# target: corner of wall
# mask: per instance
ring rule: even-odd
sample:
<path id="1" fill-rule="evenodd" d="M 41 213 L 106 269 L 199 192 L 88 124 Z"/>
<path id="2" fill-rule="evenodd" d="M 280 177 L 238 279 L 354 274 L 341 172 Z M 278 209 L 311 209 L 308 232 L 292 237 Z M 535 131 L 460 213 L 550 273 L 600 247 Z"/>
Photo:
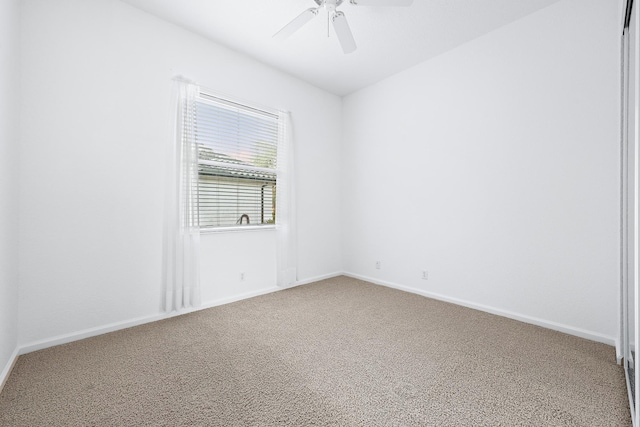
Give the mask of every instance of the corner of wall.
<path id="1" fill-rule="evenodd" d="M 19 327 L 19 259 L 19 171 L 18 167 L 19 145 L 15 143 L 19 138 L 19 101 L 20 35 L 21 1 L 11 0 L 0 3 L 0 35 L 5 43 L 0 50 L 0 113 L 0 158 L 3 162 L 0 166 L 0 199 L 2 199 L 0 214 L 0 301 L 0 327 L 0 392 L 4 386 L 18 357 Z"/>

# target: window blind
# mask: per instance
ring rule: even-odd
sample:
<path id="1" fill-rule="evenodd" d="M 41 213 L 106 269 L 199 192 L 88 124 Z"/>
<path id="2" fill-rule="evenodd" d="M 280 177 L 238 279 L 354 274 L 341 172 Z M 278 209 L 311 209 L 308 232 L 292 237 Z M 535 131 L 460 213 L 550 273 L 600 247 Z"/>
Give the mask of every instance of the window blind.
<path id="1" fill-rule="evenodd" d="M 199 223 L 201 228 L 275 224 L 276 214 L 277 162 L 278 132 L 278 116 L 263 110 L 202 93 L 195 104 L 195 138 L 198 149 L 198 199 Z"/>

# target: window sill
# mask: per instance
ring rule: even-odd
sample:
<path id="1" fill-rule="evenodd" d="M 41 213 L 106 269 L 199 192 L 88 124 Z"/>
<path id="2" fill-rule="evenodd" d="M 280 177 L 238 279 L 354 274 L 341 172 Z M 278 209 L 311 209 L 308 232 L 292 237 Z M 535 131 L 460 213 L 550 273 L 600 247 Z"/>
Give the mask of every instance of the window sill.
<path id="1" fill-rule="evenodd" d="M 232 226 L 228 227 L 206 228 L 200 228 L 200 234 L 213 234 L 231 232 L 244 232 L 267 231 L 276 229 L 276 225 L 257 225 L 253 226 Z"/>

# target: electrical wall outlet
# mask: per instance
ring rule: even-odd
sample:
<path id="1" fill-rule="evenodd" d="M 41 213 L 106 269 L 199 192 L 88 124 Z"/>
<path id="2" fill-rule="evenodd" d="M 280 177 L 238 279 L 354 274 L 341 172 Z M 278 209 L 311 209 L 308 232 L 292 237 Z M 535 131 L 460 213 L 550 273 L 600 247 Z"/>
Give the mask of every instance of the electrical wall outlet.
<path id="1" fill-rule="evenodd" d="M 376 269 L 381 269 L 381 263 L 380 261 L 376 261 L 375 266 Z"/>
<path id="2" fill-rule="evenodd" d="M 422 279 L 424 280 L 428 280 L 428 272 L 427 270 L 423 270 L 422 273 Z"/>
<path id="3" fill-rule="evenodd" d="M 244 281 L 245 279 L 245 274 L 246 273 L 242 272 L 240 274 L 240 281 Z"/>

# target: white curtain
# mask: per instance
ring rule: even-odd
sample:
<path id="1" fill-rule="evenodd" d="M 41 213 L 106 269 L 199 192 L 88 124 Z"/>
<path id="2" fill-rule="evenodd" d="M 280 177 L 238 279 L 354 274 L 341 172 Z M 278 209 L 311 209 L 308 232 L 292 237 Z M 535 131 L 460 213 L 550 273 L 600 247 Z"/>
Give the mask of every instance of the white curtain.
<path id="1" fill-rule="evenodd" d="M 179 310 L 200 305 L 199 261 L 199 235 L 197 190 L 198 182 L 198 156 L 194 133 L 195 102 L 199 91 L 197 86 L 183 79 L 176 78 L 174 82 L 173 107 L 173 130 L 170 140 L 169 160 L 167 165 L 165 221 L 164 270 L 163 278 L 165 294 L 164 311 Z"/>
<path id="2" fill-rule="evenodd" d="M 297 245 L 295 201 L 294 154 L 292 126 L 290 112 L 279 112 L 279 137 L 277 165 L 276 223 L 277 243 L 277 286 L 285 288 L 295 285 L 297 278 Z"/>

